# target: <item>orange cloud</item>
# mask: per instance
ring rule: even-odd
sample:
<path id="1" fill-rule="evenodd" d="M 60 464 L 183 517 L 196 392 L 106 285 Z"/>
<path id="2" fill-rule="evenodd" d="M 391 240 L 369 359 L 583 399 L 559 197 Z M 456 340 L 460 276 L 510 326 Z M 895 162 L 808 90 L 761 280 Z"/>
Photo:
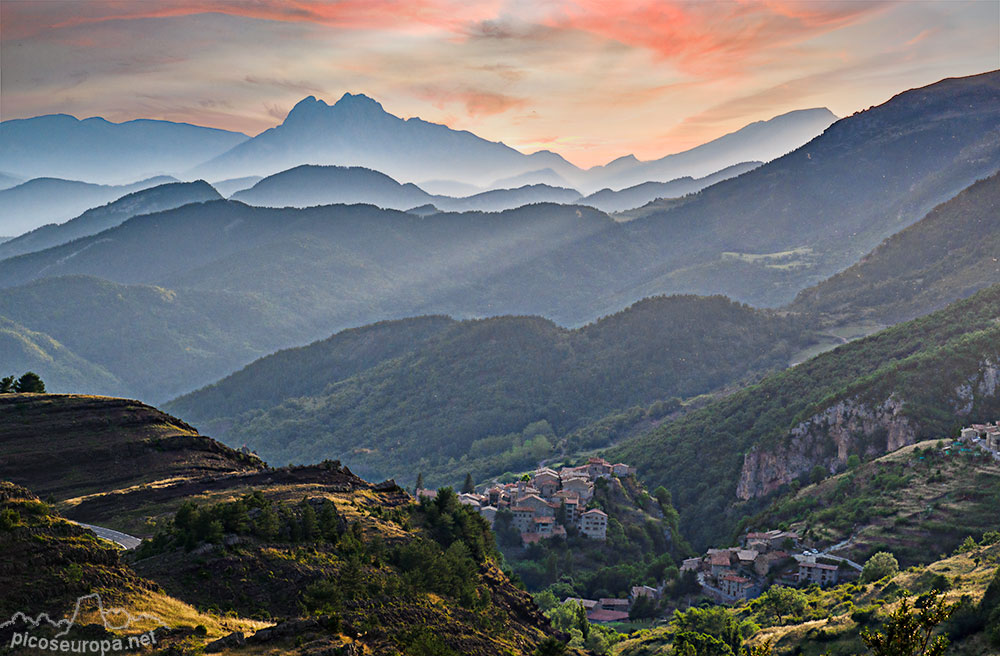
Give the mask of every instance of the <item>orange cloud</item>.
<path id="1" fill-rule="evenodd" d="M 773 51 L 775 47 L 793 44 L 860 20 L 883 8 L 886 3 L 830 2 L 789 2 L 774 0 L 745 0 L 734 2 L 700 2 L 635 0 L 613 3 L 596 0 L 577 0 L 563 3 L 543 20 L 552 28 L 584 31 L 628 45 L 648 49 L 662 58 L 672 60 L 684 71 L 690 73 L 736 73 L 754 62 L 757 55 Z"/>
<path id="2" fill-rule="evenodd" d="M 498 2 L 461 3 L 444 0 L 341 0 L 334 2 L 307 0 L 255 0 L 251 2 L 233 2 L 225 0 L 159 0 L 155 2 L 122 2 L 114 0 L 92 0 L 88 2 L 63 1 L 4 3 L 3 30 L 5 38 L 24 38 L 49 30 L 117 20 L 174 17 L 211 13 L 284 22 L 304 22 L 348 29 L 371 29 L 400 28 L 410 30 L 429 27 L 457 30 L 466 23 L 488 19 L 498 10 Z"/>
<path id="3" fill-rule="evenodd" d="M 444 110 L 448 104 L 457 103 L 464 104 L 467 114 L 472 117 L 483 117 L 502 113 L 514 108 L 522 107 L 527 103 L 526 99 L 510 96 L 502 93 L 467 87 L 448 88 L 432 85 L 426 85 L 415 88 L 415 93 L 417 97 L 430 102 L 439 109 Z"/>

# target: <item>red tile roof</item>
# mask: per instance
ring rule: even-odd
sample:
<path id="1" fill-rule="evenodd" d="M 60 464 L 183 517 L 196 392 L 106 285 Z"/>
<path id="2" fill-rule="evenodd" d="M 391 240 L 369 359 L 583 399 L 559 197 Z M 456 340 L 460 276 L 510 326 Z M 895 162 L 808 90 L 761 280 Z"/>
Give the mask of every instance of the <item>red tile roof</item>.
<path id="1" fill-rule="evenodd" d="M 605 622 L 624 621 L 629 618 L 629 612 L 598 609 L 597 610 L 593 610 L 588 613 L 588 620 L 592 622 Z"/>
<path id="2" fill-rule="evenodd" d="M 627 599 L 617 598 L 600 598 L 599 603 L 603 606 L 623 606 L 627 607 L 629 605 L 629 601 Z"/>
<path id="3" fill-rule="evenodd" d="M 718 552 L 710 555 L 710 565 L 717 566 L 719 565 L 724 566 L 729 566 L 731 561 L 729 552 Z"/>

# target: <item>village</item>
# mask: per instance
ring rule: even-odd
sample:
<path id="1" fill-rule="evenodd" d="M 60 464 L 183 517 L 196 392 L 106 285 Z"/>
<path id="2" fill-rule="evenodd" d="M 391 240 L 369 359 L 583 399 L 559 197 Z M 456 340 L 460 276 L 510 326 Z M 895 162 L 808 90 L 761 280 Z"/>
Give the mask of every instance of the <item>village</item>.
<path id="1" fill-rule="evenodd" d="M 823 587 L 857 579 L 863 567 L 857 562 L 810 548 L 795 531 L 774 529 L 760 532 L 748 532 L 741 537 L 738 546 L 708 549 L 703 555 L 684 559 L 680 572 L 694 572 L 703 596 L 721 604 L 735 604 L 758 597 L 773 585 L 802 587 L 815 584 Z M 607 537 L 608 515 L 598 508 L 586 508 L 593 497 L 595 484 L 598 479 L 636 475 L 635 467 L 621 463 L 612 464 L 601 458 L 591 456 L 584 465 L 556 469 L 542 467 L 515 482 L 491 486 L 483 491 L 459 494 L 460 501 L 474 509 L 493 526 L 498 512 L 506 510 L 512 514 L 512 523 L 525 546 L 553 537 L 566 537 L 568 527 L 573 527 L 587 538 L 603 541 Z M 632 587 L 628 598 L 591 599 L 568 597 L 562 601 L 582 604 L 591 623 L 608 623 L 628 621 L 633 604 L 642 599 L 656 603 L 663 593 L 662 589 L 643 585 Z M 959 438 L 942 449 L 947 453 L 956 448 L 978 447 L 1000 460 L 1000 421 L 992 424 L 974 424 L 961 430 Z M 419 489 L 417 495 L 434 497 L 436 490 Z"/>
<path id="2" fill-rule="evenodd" d="M 960 430 L 959 442 L 967 442 L 972 446 L 976 446 L 986 451 L 996 459 L 1000 461 L 1000 420 L 992 424 L 988 423 L 984 424 L 973 424 Z"/>
<path id="3" fill-rule="evenodd" d="M 814 584 L 825 586 L 857 578 L 862 568 L 860 564 L 828 553 L 821 553 L 802 544 L 798 533 L 775 529 L 764 532 L 749 532 L 740 539 L 740 546 L 721 549 L 709 549 L 704 555 L 684 560 L 680 570 L 695 572 L 704 595 L 720 603 L 735 603 L 760 596 L 770 585 L 802 586 Z M 979 447 L 1000 461 L 1000 421 L 992 424 L 975 424 L 961 429 L 959 438 L 941 449 L 946 455 L 956 448 Z"/>
<path id="4" fill-rule="evenodd" d="M 498 512 L 507 509 L 512 515 L 514 528 L 519 532 L 524 545 L 554 537 L 565 537 L 567 527 L 575 527 L 584 537 L 602 541 L 606 539 L 608 520 L 607 513 L 597 508 L 585 508 L 593 497 L 595 481 L 602 478 L 623 477 L 635 474 L 635 468 L 622 463 L 612 464 L 601 458 L 591 457 L 586 464 L 574 467 L 564 467 L 559 470 L 543 467 L 515 482 L 491 486 L 482 493 L 470 492 L 459 495 L 460 502 L 473 508 L 493 526 Z M 432 496 L 437 493 L 432 490 L 418 490 L 418 496 Z"/>

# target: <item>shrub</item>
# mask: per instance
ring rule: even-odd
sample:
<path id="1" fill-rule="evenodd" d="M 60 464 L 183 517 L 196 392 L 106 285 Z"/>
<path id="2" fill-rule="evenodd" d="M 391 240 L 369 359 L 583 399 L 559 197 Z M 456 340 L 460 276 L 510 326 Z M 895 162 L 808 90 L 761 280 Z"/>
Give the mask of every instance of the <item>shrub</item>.
<path id="1" fill-rule="evenodd" d="M 860 579 L 862 583 L 866 583 L 882 579 L 883 578 L 894 575 L 899 571 L 898 562 L 894 555 L 889 552 L 881 551 L 874 554 L 864 565 Z"/>

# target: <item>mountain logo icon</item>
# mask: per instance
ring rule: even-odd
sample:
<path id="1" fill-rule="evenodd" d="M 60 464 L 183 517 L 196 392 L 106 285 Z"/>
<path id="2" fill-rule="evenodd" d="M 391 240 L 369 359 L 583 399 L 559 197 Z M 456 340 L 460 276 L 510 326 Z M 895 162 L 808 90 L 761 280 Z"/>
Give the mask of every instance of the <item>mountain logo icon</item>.
<path id="1" fill-rule="evenodd" d="M 121 607 L 105 607 L 99 592 L 77 597 L 72 614 L 67 618 L 55 620 L 46 612 L 33 616 L 18 612 L 0 626 L 0 631 L 22 625 L 28 629 L 13 634 L 9 645 L 12 649 L 18 647 L 56 651 L 70 651 L 76 653 L 104 653 L 143 647 L 156 643 L 155 629 L 171 629 L 162 619 L 153 614 L 145 612 L 134 614 Z M 88 611 L 95 612 L 106 631 L 118 633 L 126 631 L 140 624 L 155 627 L 140 634 L 124 638 L 97 640 L 62 640 Z M 41 627 L 49 627 L 57 631 L 52 638 L 32 636 L 30 631 Z"/>

